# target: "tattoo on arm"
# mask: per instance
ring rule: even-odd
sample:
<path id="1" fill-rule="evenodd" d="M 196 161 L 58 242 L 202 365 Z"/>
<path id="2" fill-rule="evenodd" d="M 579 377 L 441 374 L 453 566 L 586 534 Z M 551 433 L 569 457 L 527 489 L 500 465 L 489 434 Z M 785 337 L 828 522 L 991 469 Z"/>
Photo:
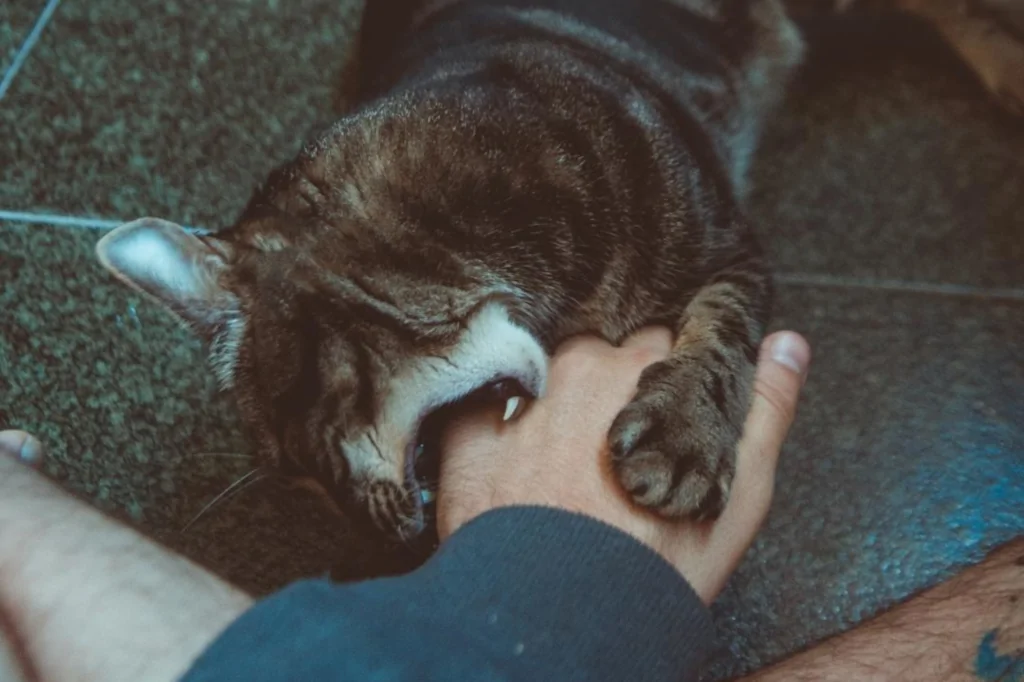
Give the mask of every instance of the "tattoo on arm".
<path id="1" fill-rule="evenodd" d="M 1024 538 L 999 549 L 982 562 L 947 581 L 926 591 L 866 623 L 767 669 L 746 678 L 741 682 L 953 682 L 1024 682 Z"/>
<path id="2" fill-rule="evenodd" d="M 1024 682 L 1024 652 L 1018 649 L 1008 654 L 1001 653 L 999 643 L 1000 629 L 993 629 L 986 633 L 979 644 L 975 661 L 974 670 L 977 677 L 985 682 Z"/>

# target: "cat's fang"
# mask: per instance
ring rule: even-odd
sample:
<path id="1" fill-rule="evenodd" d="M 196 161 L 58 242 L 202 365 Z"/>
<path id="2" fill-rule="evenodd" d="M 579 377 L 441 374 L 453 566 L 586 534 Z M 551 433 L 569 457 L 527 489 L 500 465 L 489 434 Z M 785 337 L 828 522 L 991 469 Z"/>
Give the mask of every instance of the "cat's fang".
<path id="1" fill-rule="evenodd" d="M 508 399 L 506 403 L 503 421 L 509 421 L 518 417 L 522 412 L 525 406 L 525 402 L 523 398 L 518 396 L 515 396 Z"/>
<path id="2" fill-rule="evenodd" d="M 434 491 L 425 489 L 420 489 L 420 499 L 423 505 L 428 505 L 435 501 L 436 495 Z"/>

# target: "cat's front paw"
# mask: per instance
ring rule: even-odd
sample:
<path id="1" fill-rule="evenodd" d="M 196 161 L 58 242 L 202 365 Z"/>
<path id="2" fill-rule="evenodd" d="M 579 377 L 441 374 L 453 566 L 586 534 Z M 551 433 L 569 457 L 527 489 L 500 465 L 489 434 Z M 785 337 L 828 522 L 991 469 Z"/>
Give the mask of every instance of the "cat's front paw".
<path id="1" fill-rule="evenodd" d="M 691 517 L 701 520 L 716 519 L 724 509 L 735 470 L 736 450 L 740 434 L 736 415 L 744 412 L 738 403 L 744 397 L 725 395 L 726 386 L 740 386 L 746 382 L 711 374 L 705 364 L 690 360 L 671 359 L 651 366 L 641 376 L 636 397 L 618 415 L 608 434 L 613 466 L 623 487 L 637 504 L 666 517 Z"/>

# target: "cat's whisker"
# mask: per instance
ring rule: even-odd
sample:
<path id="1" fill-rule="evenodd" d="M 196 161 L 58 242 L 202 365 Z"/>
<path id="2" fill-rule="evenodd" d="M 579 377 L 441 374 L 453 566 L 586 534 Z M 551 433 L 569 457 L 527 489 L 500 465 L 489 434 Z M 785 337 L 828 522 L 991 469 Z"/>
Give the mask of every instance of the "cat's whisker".
<path id="1" fill-rule="evenodd" d="M 269 475 L 257 468 L 250 471 L 232 483 L 224 490 L 207 503 L 181 530 L 182 534 L 187 531 L 216 505 L 230 496 L 232 497 L 240 493 L 252 485 L 266 479 Z"/>
<path id="2" fill-rule="evenodd" d="M 413 546 L 411 542 L 402 532 L 398 533 L 398 538 L 400 542 L 405 548 L 409 549 L 413 549 Z"/>

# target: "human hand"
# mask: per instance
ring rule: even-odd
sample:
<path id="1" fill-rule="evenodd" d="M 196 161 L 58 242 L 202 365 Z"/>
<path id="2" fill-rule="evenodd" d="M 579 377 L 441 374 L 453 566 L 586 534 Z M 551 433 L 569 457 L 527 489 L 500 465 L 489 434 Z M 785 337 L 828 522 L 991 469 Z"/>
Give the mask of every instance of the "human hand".
<path id="1" fill-rule="evenodd" d="M 0 432 L 0 674 L 4 680 L 98 681 L 171 680 L 180 675 L 219 632 L 250 606 L 251 599 L 187 560 L 168 551 L 60 490 L 31 468 L 40 464 L 43 452 L 37 440 L 22 432 Z M 553 504 L 588 513 L 629 531 L 670 559 L 707 602 L 713 598 L 747 546 L 768 509 L 777 452 L 790 423 L 802 376 L 761 358 L 757 397 L 741 448 L 733 495 L 724 515 L 714 526 L 673 525 L 632 509 L 596 454 L 602 451 L 607 425 L 629 397 L 642 368 L 668 353 L 668 337 L 655 332 L 632 339 L 624 350 L 581 339 L 562 349 L 552 367 L 550 396 L 530 409 L 519 424 L 501 425 L 502 433 L 494 439 L 495 424 L 482 417 L 465 421 L 449 432 L 444 474 L 449 483 L 440 505 L 442 532 L 446 534 L 484 510 L 504 504 Z M 791 336 L 803 358 L 808 357 L 805 343 Z"/>
<path id="2" fill-rule="evenodd" d="M 535 505 L 558 507 L 585 514 L 625 531 L 657 551 L 678 570 L 708 605 L 716 598 L 755 537 L 769 510 L 779 452 L 794 418 L 797 401 L 810 363 L 810 350 L 805 340 L 793 332 L 776 333 L 763 342 L 755 382 L 755 394 L 738 451 L 737 470 L 729 502 L 722 516 L 715 523 L 671 522 L 633 506 L 613 475 L 606 440 L 612 421 L 634 394 L 638 377 L 645 367 L 668 356 L 672 341 L 667 329 L 649 329 L 632 336 L 618 348 L 595 338 L 576 338 L 562 345 L 551 362 L 547 395 L 535 402 L 517 422 L 501 422 L 501 412 L 475 411 L 455 420 L 445 432 L 438 516 L 441 539 L 483 512 L 504 506 Z"/>

